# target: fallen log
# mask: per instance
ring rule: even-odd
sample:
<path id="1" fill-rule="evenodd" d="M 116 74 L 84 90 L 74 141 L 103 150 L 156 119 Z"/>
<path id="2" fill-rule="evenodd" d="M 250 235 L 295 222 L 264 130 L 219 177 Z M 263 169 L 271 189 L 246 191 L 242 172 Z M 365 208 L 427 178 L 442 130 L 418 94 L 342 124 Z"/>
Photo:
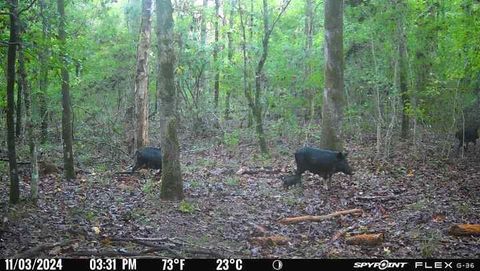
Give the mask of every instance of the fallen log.
<path id="1" fill-rule="evenodd" d="M 378 233 L 376 234 L 361 234 L 348 237 L 345 238 L 346 243 L 352 245 L 357 245 L 374 246 L 378 245 L 382 243 L 384 238 L 384 234 L 382 233 Z"/>
<path id="2" fill-rule="evenodd" d="M 350 209 L 348 210 L 338 211 L 330 214 L 318 216 L 312 216 L 310 215 L 306 216 L 292 217 L 280 219 L 278 222 L 284 224 L 290 224 L 302 222 L 306 221 L 310 221 L 317 222 L 333 218 L 339 216 L 349 214 L 359 214 L 363 213 L 363 209 Z"/>
<path id="3" fill-rule="evenodd" d="M 480 236 L 480 224 L 457 224 L 452 226 L 451 226 L 448 232 L 450 235 L 459 236 Z"/>

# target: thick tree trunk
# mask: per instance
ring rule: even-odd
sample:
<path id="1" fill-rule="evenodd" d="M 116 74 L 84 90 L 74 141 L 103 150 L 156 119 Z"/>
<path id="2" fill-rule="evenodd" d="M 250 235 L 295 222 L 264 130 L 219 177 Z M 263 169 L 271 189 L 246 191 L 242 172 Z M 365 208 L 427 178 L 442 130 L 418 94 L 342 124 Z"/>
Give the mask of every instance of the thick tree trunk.
<path id="1" fill-rule="evenodd" d="M 62 131 L 63 143 L 64 165 L 64 174 L 66 179 L 74 179 L 75 177 L 73 157 L 73 147 L 71 107 L 71 101 L 69 87 L 69 81 L 68 62 L 66 52 L 66 34 L 65 27 L 66 21 L 65 17 L 64 0 L 57 0 L 57 5 L 59 16 L 59 21 L 58 38 L 60 46 L 61 77 L 62 101 Z"/>
<path id="2" fill-rule="evenodd" d="M 137 149 L 146 146 L 148 142 L 148 67 L 149 53 L 151 37 L 151 24 L 152 0 L 142 0 L 142 16 L 140 30 L 140 34 L 137 51 L 137 61 L 135 83 L 135 118 L 134 122 L 135 126 L 135 145 Z"/>
<path id="3" fill-rule="evenodd" d="M 42 39 L 43 47 L 39 52 L 39 77 L 39 91 L 38 95 L 39 113 L 41 122 L 40 129 L 40 143 L 45 143 L 47 139 L 48 127 L 47 97 L 48 79 L 48 60 L 50 52 L 50 48 L 44 45 L 47 43 L 49 28 L 48 16 L 45 14 L 46 10 L 46 5 L 45 0 L 39 0 L 40 14 L 42 18 Z"/>
<path id="4" fill-rule="evenodd" d="M 323 96 L 322 119 L 322 128 L 321 147 L 334 150 L 342 150 L 343 146 L 340 134 L 341 134 L 343 114 L 344 98 L 344 82 L 343 78 L 344 72 L 343 47 L 343 1 L 333 0 L 326 0 L 324 9 L 325 17 L 324 21 L 325 29 L 325 86 Z"/>
<path id="5" fill-rule="evenodd" d="M 184 198 L 183 189 L 183 181 L 181 176 L 179 143 L 177 137 L 177 116 L 175 86 L 174 78 L 175 56 L 174 51 L 172 5 L 170 0 L 156 0 L 157 20 L 158 53 L 159 67 L 159 82 L 160 114 L 161 145 L 163 154 L 162 165 L 162 181 L 160 198 L 170 200 L 180 200 Z"/>
<path id="6" fill-rule="evenodd" d="M 215 10 L 214 29 L 215 43 L 214 47 L 213 56 L 213 60 L 215 69 L 214 88 L 214 105 L 216 110 L 218 108 L 219 92 L 219 81 L 220 75 L 219 66 L 217 62 L 218 57 L 219 45 L 218 47 L 219 35 L 219 16 L 220 18 L 219 9 L 220 5 L 219 0 L 215 0 Z"/>
<path id="7" fill-rule="evenodd" d="M 10 188 L 9 195 L 10 203 L 14 204 L 18 203 L 20 195 L 19 186 L 18 171 L 16 159 L 15 133 L 14 118 L 14 110 L 15 104 L 14 97 L 15 75 L 16 49 L 19 40 L 18 35 L 18 26 L 19 22 L 18 11 L 18 0 L 10 0 L 8 1 L 10 16 L 10 31 L 7 61 L 7 117 L 6 121 L 8 154 L 9 162 L 9 168 Z"/>

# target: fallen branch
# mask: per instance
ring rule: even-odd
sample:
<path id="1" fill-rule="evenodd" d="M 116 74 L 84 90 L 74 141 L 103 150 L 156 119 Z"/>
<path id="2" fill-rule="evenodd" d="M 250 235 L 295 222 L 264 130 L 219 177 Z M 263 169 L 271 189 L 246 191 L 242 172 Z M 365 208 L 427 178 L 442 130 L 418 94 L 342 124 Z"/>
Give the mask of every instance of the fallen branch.
<path id="1" fill-rule="evenodd" d="M 359 245 L 374 246 L 378 245 L 382 243 L 384 238 L 384 234 L 382 233 L 378 233 L 376 234 L 361 234 L 348 237 L 345 238 L 346 243 L 352 245 Z"/>
<path id="2" fill-rule="evenodd" d="M 396 195 L 388 195 L 384 196 L 356 196 L 355 199 L 362 200 L 373 200 L 386 201 L 394 199 L 398 198 L 397 197 Z"/>
<path id="3" fill-rule="evenodd" d="M 42 251 L 49 250 L 53 248 L 58 246 L 59 247 L 67 246 L 74 242 L 76 240 L 70 240 L 66 241 L 48 244 L 41 244 L 35 247 L 19 253 L 18 253 L 12 257 L 15 258 L 32 258 L 37 255 L 41 253 Z"/>
<path id="4" fill-rule="evenodd" d="M 359 214 L 363 213 L 363 209 L 350 209 L 348 210 L 338 211 L 327 215 L 315 216 L 307 215 L 309 216 L 304 216 L 294 217 L 284 218 L 278 221 L 279 223 L 286 224 L 290 224 L 302 222 L 306 221 L 310 221 L 317 222 L 333 218 L 339 216 L 349 214 Z"/>
<path id="5" fill-rule="evenodd" d="M 352 226 L 345 228 L 338 231 L 334 234 L 330 241 L 333 242 L 340 238 L 341 237 L 342 237 L 349 231 L 355 228 L 355 226 Z"/>
<path id="6" fill-rule="evenodd" d="M 457 224 L 452 226 L 451 226 L 448 232 L 450 235 L 459 236 L 480 236 L 480 224 Z"/>
<path id="7" fill-rule="evenodd" d="M 247 174 L 249 175 L 261 173 L 270 174 L 276 174 L 281 173 L 281 170 L 279 169 L 265 168 L 249 169 L 245 167 L 241 167 L 236 173 L 238 175 L 242 175 Z"/>
<path id="8" fill-rule="evenodd" d="M 121 175 L 122 174 L 132 175 L 135 173 L 131 171 L 121 171 L 119 172 L 114 172 L 113 174 Z"/>

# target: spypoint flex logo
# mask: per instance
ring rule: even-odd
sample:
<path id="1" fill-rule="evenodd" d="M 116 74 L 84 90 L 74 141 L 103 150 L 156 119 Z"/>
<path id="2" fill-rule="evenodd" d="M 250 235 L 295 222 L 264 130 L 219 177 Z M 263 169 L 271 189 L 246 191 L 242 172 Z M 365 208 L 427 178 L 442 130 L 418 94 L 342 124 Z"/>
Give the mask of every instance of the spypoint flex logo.
<path id="1" fill-rule="evenodd" d="M 390 268 L 403 268 L 406 266 L 407 262 L 390 262 L 387 260 L 383 260 L 379 262 L 355 262 L 353 267 L 356 268 L 377 268 L 380 270 L 384 270 Z"/>

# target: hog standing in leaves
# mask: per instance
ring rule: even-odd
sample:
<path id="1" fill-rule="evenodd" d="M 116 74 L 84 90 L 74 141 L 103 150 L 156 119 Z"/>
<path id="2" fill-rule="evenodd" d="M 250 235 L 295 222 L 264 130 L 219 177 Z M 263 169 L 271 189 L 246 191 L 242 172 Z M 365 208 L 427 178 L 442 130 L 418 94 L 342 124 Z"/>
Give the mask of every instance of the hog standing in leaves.
<path id="1" fill-rule="evenodd" d="M 301 183 L 301 175 L 291 175 L 289 176 L 282 176 L 281 178 L 283 182 L 283 186 L 285 189 L 290 187 L 291 186 L 296 185 Z"/>
<path id="2" fill-rule="evenodd" d="M 150 147 L 145 147 L 136 151 L 135 156 L 135 164 L 133 168 L 132 167 L 132 172 L 135 172 L 138 168 L 160 169 L 161 172 L 162 166 L 162 159 L 161 150 L 160 148 Z"/>
<path id="3" fill-rule="evenodd" d="M 469 142 L 472 142 L 475 146 L 476 144 L 476 140 L 479 138 L 478 129 L 477 127 L 467 127 L 469 128 L 465 128 L 465 130 L 461 129 L 455 134 L 456 138 L 458 138 L 460 142 L 458 148 L 460 148 L 463 144 L 466 151 L 467 148 Z"/>
<path id="4" fill-rule="evenodd" d="M 328 182 L 326 188 L 329 189 L 332 175 L 337 172 L 342 172 L 348 175 L 353 175 L 353 172 L 346 159 L 347 155 L 341 152 L 334 151 L 315 148 L 309 147 L 305 147 L 296 151 L 295 155 L 295 159 L 297 167 L 296 174 L 300 176 L 304 172 L 308 170 L 312 173 L 320 175 L 324 179 L 324 183 L 328 178 Z"/>

